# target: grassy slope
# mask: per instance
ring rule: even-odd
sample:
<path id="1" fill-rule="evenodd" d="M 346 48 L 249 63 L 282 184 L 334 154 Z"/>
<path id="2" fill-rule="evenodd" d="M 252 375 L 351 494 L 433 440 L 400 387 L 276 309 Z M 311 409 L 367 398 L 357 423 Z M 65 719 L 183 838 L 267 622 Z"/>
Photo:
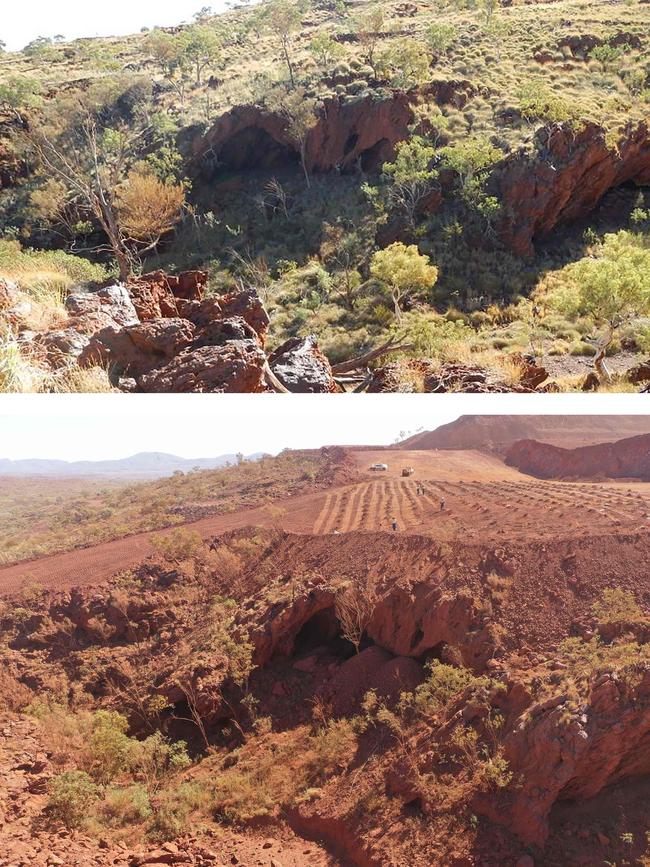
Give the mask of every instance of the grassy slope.
<path id="1" fill-rule="evenodd" d="M 516 114 L 521 86 L 534 80 L 577 107 L 583 116 L 605 124 L 614 144 L 624 123 L 648 116 L 648 90 L 636 95 L 629 88 L 630 73 L 647 68 L 650 6 L 636 1 L 612 5 L 585 0 L 527 4 L 515 1 L 511 7 L 497 10 L 498 34 L 489 31 L 479 10 L 459 10 L 427 2 L 382 4 L 387 19 L 378 54 L 397 44 L 402 38 L 423 39 L 431 23 L 450 25 L 455 36 L 449 49 L 438 57 L 429 74 L 433 79 L 468 80 L 477 93 L 462 109 L 447 105 L 445 143 L 463 140 L 470 134 L 489 135 L 504 153 L 522 147 L 531 149 L 534 127 Z M 273 316 L 272 343 L 311 329 L 318 334 L 322 347 L 334 360 L 354 354 L 382 338 L 391 322 L 390 300 L 370 284 L 353 312 L 346 309 L 335 295 L 323 293 L 318 271 L 307 260 L 318 253 L 323 224 L 343 216 L 357 226 L 371 211 L 357 176 L 315 178 L 312 190 L 306 190 L 293 168 L 278 176 L 294 200 L 288 219 L 268 220 L 254 202 L 270 173 L 248 172 L 236 191 L 194 188 L 193 193 L 202 210 L 214 212 L 218 219 L 197 232 L 191 223 L 178 229 L 176 240 L 148 264 L 173 268 L 212 264 L 218 287 L 229 283 L 236 268 L 230 250 L 261 261 L 274 275 L 266 299 Z M 185 113 L 145 49 L 145 35 L 77 42 L 52 48 L 47 60 L 16 54 L 0 56 L 0 81 L 14 73 L 35 76 L 48 94 L 83 87 L 88 81 L 125 76 L 154 80 L 158 86 L 157 107 L 174 115 L 194 136 L 232 106 L 261 99 L 269 81 L 284 75 L 277 45 L 267 32 L 256 33 L 251 24 L 259 10 L 254 7 L 230 12 L 213 20 L 227 35 L 221 63 L 213 70 L 220 84 L 189 87 Z M 579 229 L 564 233 L 563 241 L 540 250 L 534 263 L 524 263 L 501 249 L 481 250 L 453 230 L 459 216 L 453 197 L 438 215 L 419 227 L 419 247 L 439 266 L 440 276 L 433 300 L 440 311 L 475 296 L 506 302 L 531 293 L 544 273 L 591 252 Z M 301 85 L 320 98 L 342 92 L 316 66 L 308 47 L 313 36 L 322 30 L 345 37 L 351 31 L 355 16 L 375 5 L 367 0 L 354 0 L 343 15 L 315 7 L 306 13 L 291 46 Z M 502 310 L 487 308 L 472 325 L 481 329 L 475 340 L 464 337 L 461 354 L 530 349 L 529 309 Z M 582 356 L 594 352 L 583 338 L 594 330 L 591 321 L 568 321 L 554 314 L 545 318 L 545 354 Z M 609 68 L 583 51 L 560 46 L 568 37 L 591 36 L 605 41 L 622 34 L 641 41 L 641 47 L 630 48 Z M 345 55 L 339 62 L 352 69 L 354 93 L 372 93 L 364 79 L 363 45 L 344 40 Z M 593 217 L 595 237 L 621 226 L 638 202 L 630 200 Z M 296 261 L 301 268 L 284 280 L 274 266 L 281 260 Z"/>
<path id="2" fill-rule="evenodd" d="M 192 507 L 207 507 L 213 515 L 259 505 L 313 488 L 326 481 L 320 473 L 326 472 L 326 464 L 320 453 L 289 452 L 276 457 L 223 469 L 202 471 L 156 481 L 126 484 L 106 482 L 12 480 L 1 488 L 0 505 L 0 565 L 73 548 L 91 542 L 98 542 L 181 523 L 192 517 Z"/>

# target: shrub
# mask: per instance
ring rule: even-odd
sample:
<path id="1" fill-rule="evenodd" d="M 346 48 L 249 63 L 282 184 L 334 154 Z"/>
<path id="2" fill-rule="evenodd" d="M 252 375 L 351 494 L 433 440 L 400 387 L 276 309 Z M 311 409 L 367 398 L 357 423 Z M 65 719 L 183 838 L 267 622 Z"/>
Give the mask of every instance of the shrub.
<path id="1" fill-rule="evenodd" d="M 151 543 L 156 553 L 168 562 L 176 564 L 194 558 L 203 548 L 203 540 L 198 532 L 178 528 L 166 534 L 152 537 Z"/>
<path id="2" fill-rule="evenodd" d="M 92 719 L 92 731 L 89 744 L 90 772 L 92 776 L 97 782 L 105 784 L 113 780 L 122 772 L 126 770 L 129 766 L 133 741 L 127 736 L 128 723 L 125 717 L 116 712 L 102 711 L 94 712 Z"/>
<path id="3" fill-rule="evenodd" d="M 632 593 L 621 588 L 606 588 L 603 592 L 601 597 L 592 607 L 592 613 L 599 623 L 631 623 L 645 620 L 645 616 Z"/>
<path id="4" fill-rule="evenodd" d="M 98 807 L 98 815 L 102 824 L 114 828 L 120 828 L 130 825 L 135 825 L 149 818 L 153 814 L 148 794 L 144 786 L 137 784 L 126 787 L 111 787 L 105 792 L 104 799 Z"/>
<path id="5" fill-rule="evenodd" d="M 76 770 L 65 772 L 55 777 L 50 784 L 47 811 L 52 818 L 62 822 L 69 828 L 76 828 L 82 826 L 87 818 L 91 807 L 97 800 L 99 796 L 98 788 L 87 773 L 83 771 Z"/>
<path id="6" fill-rule="evenodd" d="M 191 763 L 187 751 L 187 745 L 184 741 L 170 742 L 158 730 L 142 742 L 132 741 L 130 756 L 130 765 L 135 774 L 143 780 L 148 792 L 152 794 L 156 793 L 165 780 L 179 771 L 188 767 Z"/>

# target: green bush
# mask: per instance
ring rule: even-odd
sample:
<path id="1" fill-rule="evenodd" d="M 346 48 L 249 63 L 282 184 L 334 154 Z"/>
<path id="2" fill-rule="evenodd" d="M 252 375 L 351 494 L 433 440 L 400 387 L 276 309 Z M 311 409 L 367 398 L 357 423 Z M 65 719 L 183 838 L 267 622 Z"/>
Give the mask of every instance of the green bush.
<path id="1" fill-rule="evenodd" d="M 47 811 L 52 818 L 60 821 L 69 828 L 76 828 L 83 825 L 89 814 L 90 809 L 99 797 L 99 789 L 85 771 L 74 770 L 64 772 L 53 779 L 50 784 Z"/>
<path id="2" fill-rule="evenodd" d="M 97 782 L 105 784 L 113 780 L 128 768 L 130 763 L 132 746 L 135 742 L 126 733 L 128 729 L 128 722 L 125 717 L 116 712 L 102 711 L 94 712 L 92 719 L 92 729 L 89 746 L 91 764 L 90 773 Z"/>

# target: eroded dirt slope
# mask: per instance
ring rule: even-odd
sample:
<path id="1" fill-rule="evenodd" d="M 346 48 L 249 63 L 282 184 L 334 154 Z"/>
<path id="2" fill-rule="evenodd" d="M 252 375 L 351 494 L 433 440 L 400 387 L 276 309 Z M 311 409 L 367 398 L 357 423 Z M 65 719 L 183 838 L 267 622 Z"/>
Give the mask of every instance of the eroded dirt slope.
<path id="1" fill-rule="evenodd" d="M 546 479 L 577 478 L 635 478 L 643 480 L 650 480 L 650 434 L 597 445 L 572 449 L 564 448 L 531 440 L 523 440 L 516 443 L 510 448 L 505 458 L 506 464 L 533 476 Z"/>
<path id="2" fill-rule="evenodd" d="M 479 449 L 503 455 L 514 442 L 524 439 L 534 439 L 566 448 L 574 448 L 649 433 L 650 423 L 647 416 L 550 415 L 546 416 L 506 415 L 462 416 L 452 423 L 415 435 L 401 444 L 399 448 L 414 449 Z"/>

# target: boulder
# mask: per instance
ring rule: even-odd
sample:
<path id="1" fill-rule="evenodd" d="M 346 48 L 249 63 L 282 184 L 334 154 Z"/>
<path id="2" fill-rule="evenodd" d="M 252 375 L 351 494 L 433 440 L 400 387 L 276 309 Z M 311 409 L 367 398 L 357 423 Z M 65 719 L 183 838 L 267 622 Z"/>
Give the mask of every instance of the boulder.
<path id="1" fill-rule="evenodd" d="M 249 393 L 267 391 L 264 382 L 265 354 L 255 340 L 235 340 L 220 346 L 204 346 L 182 352 L 165 366 L 149 374 L 138 377 L 139 390 L 146 392 L 197 393 Z"/>
<path id="2" fill-rule="evenodd" d="M 217 298 L 223 318 L 240 317 L 250 325 L 258 336 L 263 346 L 270 322 L 268 315 L 256 290 L 252 289 L 240 290 Z"/>
<path id="3" fill-rule="evenodd" d="M 63 366 L 80 357 L 88 345 L 90 338 L 72 328 L 41 333 L 33 339 L 33 346 L 41 350 L 45 354 L 45 359 L 50 366 L 56 368 Z"/>
<path id="4" fill-rule="evenodd" d="M 80 366 L 100 365 L 105 367 L 110 366 L 117 375 L 127 374 L 137 377 L 169 362 L 180 352 L 191 344 L 196 333 L 193 324 L 181 318 L 146 320 L 136 325 L 124 328 L 109 327 L 103 329 L 91 338 L 79 359 Z"/>
<path id="5" fill-rule="evenodd" d="M 128 326 L 137 324 L 139 320 L 135 307 L 127 289 L 118 283 L 92 292 L 74 291 L 67 296 L 65 304 L 67 312 L 72 319 L 80 319 L 91 318 L 98 314 L 105 314 L 116 326 Z"/>
<path id="6" fill-rule="evenodd" d="M 305 338 L 290 338 L 273 352 L 269 358 L 269 363 L 273 372 L 284 386 L 293 393 L 331 393 L 337 390 L 330 363 L 318 347 L 317 340 L 313 334 Z"/>
<path id="7" fill-rule="evenodd" d="M 646 359 L 629 369 L 626 376 L 628 381 L 635 384 L 644 383 L 650 381 L 650 359 Z"/>

